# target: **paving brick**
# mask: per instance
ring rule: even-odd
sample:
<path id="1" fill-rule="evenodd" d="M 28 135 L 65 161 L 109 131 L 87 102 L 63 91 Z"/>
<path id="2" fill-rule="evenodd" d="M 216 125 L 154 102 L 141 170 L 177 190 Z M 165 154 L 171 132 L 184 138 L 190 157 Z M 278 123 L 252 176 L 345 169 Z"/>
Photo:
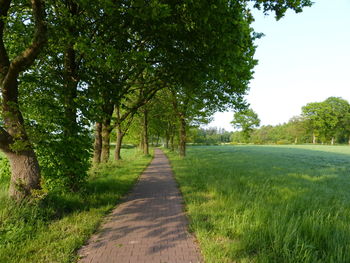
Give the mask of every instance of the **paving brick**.
<path id="1" fill-rule="evenodd" d="M 188 221 L 183 211 L 183 200 L 175 182 L 171 168 L 168 159 L 161 150 L 156 149 L 154 159 L 142 175 L 139 181 L 124 202 L 117 206 L 107 218 L 107 220 L 96 234 L 91 237 L 86 246 L 85 246 L 78 251 L 80 258 L 79 263 L 176 263 L 199 263 L 203 262 L 201 255 L 194 237 L 187 230 Z"/>

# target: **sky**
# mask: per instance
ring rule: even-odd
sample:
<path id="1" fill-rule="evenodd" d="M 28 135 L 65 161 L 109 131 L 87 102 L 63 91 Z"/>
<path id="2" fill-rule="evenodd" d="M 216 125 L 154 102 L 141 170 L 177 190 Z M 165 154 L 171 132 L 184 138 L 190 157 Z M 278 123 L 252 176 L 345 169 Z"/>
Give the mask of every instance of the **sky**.
<path id="1" fill-rule="evenodd" d="M 261 121 L 261 125 L 276 125 L 286 122 L 294 116 L 301 114 L 301 108 L 308 103 L 322 101 L 331 96 L 342 97 L 350 102 L 350 0 L 314 0 L 314 5 L 309 8 L 304 8 L 304 12 L 296 14 L 292 11 L 288 11 L 284 18 L 278 21 L 275 20 L 274 15 L 264 16 L 260 10 L 253 11 L 255 21 L 252 25 L 256 32 L 264 33 L 264 37 L 256 41 L 257 49 L 255 57 L 260 62 L 254 69 L 254 78 L 251 82 L 249 91 L 246 100 L 258 115 Z M 233 112 L 216 113 L 213 121 L 208 126 L 222 128 L 229 131 L 234 130 L 230 123 L 233 118 Z"/>

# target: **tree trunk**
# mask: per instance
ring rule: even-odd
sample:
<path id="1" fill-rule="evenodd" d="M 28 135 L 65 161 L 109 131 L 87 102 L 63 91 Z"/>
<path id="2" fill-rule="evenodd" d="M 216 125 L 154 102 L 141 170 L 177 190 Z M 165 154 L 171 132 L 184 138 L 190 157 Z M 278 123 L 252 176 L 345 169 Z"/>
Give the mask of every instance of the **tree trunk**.
<path id="1" fill-rule="evenodd" d="M 102 145 L 101 158 L 101 162 L 106 163 L 109 161 L 110 153 L 110 134 L 112 130 L 111 121 L 114 109 L 114 105 L 106 93 L 103 97 L 104 101 L 104 104 L 102 108 L 103 113 L 102 128 Z"/>
<path id="2" fill-rule="evenodd" d="M 156 143 L 156 147 L 158 147 L 160 138 L 159 133 L 157 136 Z"/>
<path id="3" fill-rule="evenodd" d="M 144 138 L 143 131 L 144 133 L 143 128 L 140 134 L 140 139 L 139 148 L 142 152 L 144 148 Z"/>
<path id="4" fill-rule="evenodd" d="M 36 155 L 30 142 L 25 129 L 23 117 L 18 106 L 18 87 L 17 80 L 14 80 L 10 89 L 14 94 L 8 94 L 8 91 L 2 86 L 3 97 L 2 114 L 3 114 L 4 126 L 6 128 L 8 137 L 7 142 L 2 141 L 0 144 L 1 149 L 5 152 L 10 162 L 11 168 L 11 178 L 9 192 L 10 197 L 16 200 L 21 200 L 31 195 L 31 190 L 40 189 L 40 170 Z M 15 99 L 10 97 L 15 94 Z"/>
<path id="5" fill-rule="evenodd" d="M 181 157 L 185 157 L 186 155 L 186 121 L 183 115 L 180 115 L 180 122 L 179 137 L 180 141 L 179 142 L 179 153 Z"/>
<path id="6" fill-rule="evenodd" d="M 34 152 L 31 148 L 30 150 L 22 151 L 18 153 L 8 153 L 6 154 L 9 160 L 11 167 L 11 178 L 9 191 L 9 195 L 16 200 L 22 200 L 26 197 L 31 195 L 33 190 L 40 189 L 40 171 L 38 162 Z"/>
<path id="7" fill-rule="evenodd" d="M 165 148 L 168 149 L 169 149 L 169 142 L 170 138 L 168 128 L 165 132 Z"/>
<path id="8" fill-rule="evenodd" d="M 122 141 L 124 134 L 121 129 L 120 125 L 117 125 L 116 128 L 116 143 L 114 156 L 114 160 L 121 160 L 121 153 Z"/>
<path id="9" fill-rule="evenodd" d="M 11 1 L 0 1 L 0 73 L 1 105 L 2 107 L 1 112 L 4 126 L 0 128 L 0 147 L 5 153 L 10 161 L 11 169 L 11 179 L 9 191 L 9 196 L 16 200 L 21 200 L 31 195 L 33 189 L 40 189 L 40 171 L 36 155 L 31 144 L 26 132 L 23 117 L 19 108 L 18 97 L 18 77 L 20 73 L 28 69 L 34 62 L 40 53 L 47 41 L 47 29 L 45 19 L 45 11 L 44 3 L 39 0 L 31 0 L 31 7 L 35 24 L 34 27 L 33 40 L 25 49 L 10 61 L 8 53 L 4 44 L 4 39 L 9 32 L 4 31 L 6 26 Z"/>
<path id="10" fill-rule="evenodd" d="M 295 137 L 295 139 L 294 143 L 297 144 L 298 142 L 298 137 Z"/>
<path id="11" fill-rule="evenodd" d="M 143 152 L 145 155 L 149 155 L 149 149 L 148 132 L 148 114 L 147 109 L 144 109 L 143 114 L 144 112 L 143 119 Z"/>
<path id="12" fill-rule="evenodd" d="M 174 136 L 173 131 L 171 135 L 170 134 L 170 139 L 171 151 L 174 151 L 175 149 L 174 140 Z"/>
<path id="13" fill-rule="evenodd" d="M 93 163 L 96 164 L 100 163 L 101 161 L 102 143 L 102 123 L 100 122 L 96 122 L 95 127 L 95 137 L 94 148 L 94 152 Z"/>
<path id="14" fill-rule="evenodd" d="M 317 138 L 315 134 L 313 132 L 313 144 L 316 144 L 317 140 Z"/>
<path id="15" fill-rule="evenodd" d="M 40 170 L 36 155 L 30 142 L 25 129 L 24 120 L 22 114 L 19 109 L 18 102 L 18 84 L 17 79 L 14 79 L 10 87 L 0 86 L 3 94 L 2 112 L 5 130 L 1 130 L 6 136 L 6 140 L 1 139 L 0 147 L 4 151 L 10 162 L 11 168 L 11 178 L 9 192 L 10 197 L 16 200 L 21 200 L 31 195 L 31 190 L 40 189 Z"/>
<path id="16" fill-rule="evenodd" d="M 109 161 L 110 151 L 110 131 L 111 133 L 110 124 L 111 120 L 109 119 L 107 119 L 103 121 L 102 126 L 102 145 L 101 158 L 101 162 L 106 163 Z"/>
<path id="17" fill-rule="evenodd" d="M 331 145 L 334 145 L 334 142 L 335 140 L 333 136 L 331 139 Z"/>
<path id="18" fill-rule="evenodd" d="M 78 80 L 77 72 L 76 57 L 75 52 L 73 47 L 74 43 L 70 43 L 66 49 L 64 55 L 64 71 L 65 69 L 64 77 L 65 81 L 64 86 L 64 108 L 65 124 L 64 129 L 65 137 L 68 138 L 76 135 L 77 131 L 77 122 L 76 118 L 77 114 L 76 100 L 77 96 L 77 88 Z"/>
<path id="19" fill-rule="evenodd" d="M 165 139 L 165 148 L 168 149 L 169 149 L 169 141 L 170 139 L 168 135 L 167 135 Z"/>

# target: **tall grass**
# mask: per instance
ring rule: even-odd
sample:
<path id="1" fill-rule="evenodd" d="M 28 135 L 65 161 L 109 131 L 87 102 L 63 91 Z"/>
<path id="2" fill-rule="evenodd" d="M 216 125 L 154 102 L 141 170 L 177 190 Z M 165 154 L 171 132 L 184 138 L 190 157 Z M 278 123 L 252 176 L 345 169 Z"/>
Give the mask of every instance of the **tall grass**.
<path id="1" fill-rule="evenodd" d="M 191 221 L 190 227 L 198 237 L 206 262 L 274 262 L 283 263 L 308 262 L 313 263 L 322 262 L 350 262 L 350 147 L 294 146 L 214 146 L 210 147 L 189 147 L 187 158 L 181 159 L 169 153 L 177 178 L 184 196 Z"/>
<path id="2" fill-rule="evenodd" d="M 135 149 L 129 149 L 122 152 L 124 160 L 118 162 L 110 163 L 91 170 L 91 177 L 86 186 L 85 190 L 79 193 L 50 193 L 47 197 L 36 204 L 29 205 L 24 203 L 19 206 L 14 204 L 6 198 L 6 182 L 2 181 L 0 187 L 0 263 L 39 263 L 74 262 L 76 258 L 76 252 L 96 229 L 102 219 L 116 204 L 121 197 L 129 190 L 145 167 L 150 161 L 152 157 L 145 157 Z"/>

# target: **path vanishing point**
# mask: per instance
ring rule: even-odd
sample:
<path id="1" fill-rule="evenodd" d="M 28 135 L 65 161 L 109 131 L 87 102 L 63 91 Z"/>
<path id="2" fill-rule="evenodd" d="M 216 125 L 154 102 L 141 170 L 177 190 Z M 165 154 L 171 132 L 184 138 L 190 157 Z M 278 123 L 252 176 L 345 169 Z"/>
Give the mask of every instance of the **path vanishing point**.
<path id="1" fill-rule="evenodd" d="M 121 204 L 116 207 L 99 230 L 78 253 L 80 258 L 79 263 L 198 263 L 203 262 L 195 239 L 188 231 L 188 222 L 183 207 L 183 200 L 175 182 L 171 168 L 168 160 L 164 153 L 159 149 L 155 149 L 155 155 L 153 160 L 146 170 L 142 174 L 140 179 L 132 191 Z"/>

